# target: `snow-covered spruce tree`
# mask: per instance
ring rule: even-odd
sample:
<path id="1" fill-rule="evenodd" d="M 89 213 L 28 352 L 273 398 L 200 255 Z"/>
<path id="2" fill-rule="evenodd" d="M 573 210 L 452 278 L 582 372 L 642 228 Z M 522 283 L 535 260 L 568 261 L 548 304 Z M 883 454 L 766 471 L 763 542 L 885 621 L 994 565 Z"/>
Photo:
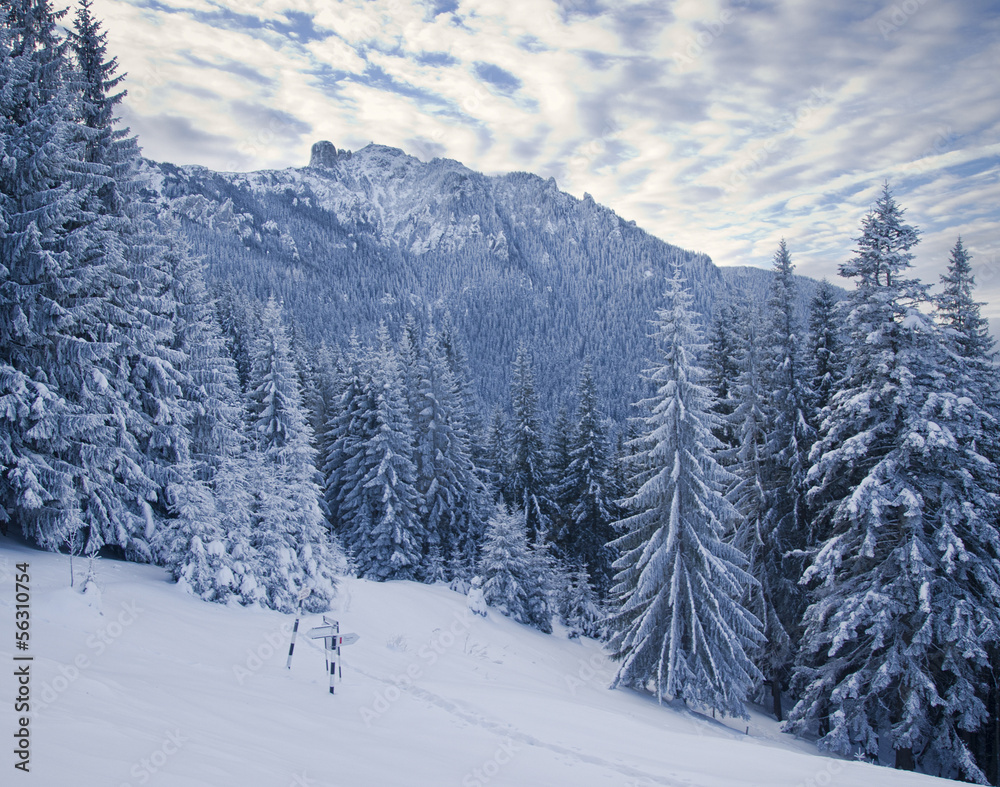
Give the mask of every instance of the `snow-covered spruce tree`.
<path id="1" fill-rule="evenodd" d="M 477 572 L 482 581 L 483 596 L 487 604 L 506 616 L 520 623 L 532 626 L 546 632 L 551 632 L 551 614 L 544 604 L 542 583 L 538 573 L 538 562 L 528 546 L 523 511 L 517 510 L 512 512 L 500 504 L 488 521 Z"/>
<path id="2" fill-rule="evenodd" d="M 123 97 L 115 58 L 108 58 L 105 36 L 87 1 L 79 5 L 70 44 L 76 66 L 74 85 L 78 93 L 79 130 L 84 140 L 87 171 L 95 178 L 95 187 L 88 192 L 86 207 L 95 216 L 84 256 L 88 265 L 102 264 L 116 272 L 117 282 L 105 293 L 102 331 L 107 342 L 115 344 L 116 372 L 111 384 L 123 392 L 132 409 L 126 427 L 138 443 L 142 473 L 154 482 L 151 490 L 143 477 L 133 472 L 123 478 L 143 514 L 142 528 L 132 528 L 126 542 L 116 541 L 131 555 L 147 561 L 154 558 L 154 543 L 169 514 L 168 490 L 171 484 L 184 482 L 184 473 L 192 468 L 188 460 L 188 425 L 193 407 L 183 397 L 190 384 L 181 368 L 185 359 L 176 339 L 179 282 L 170 242 L 160 230 L 153 207 L 141 200 L 140 154 L 136 138 L 118 125 L 114 113 Z"/>
<path id="3" fill-rule="evenodd" d="M 778 616 L 776 621 L 765 621 L 765 635 L 768 640 L 761 665 L 770 682 L 776 718 L 782 721 L 781 692 L 790 675 L 792 654 L 789 636 L 795 637 L 805 607 L 804 596 L 798 583 L 804 568 L 801 558 L 791 556 L 811 544 L 810 518 L 806 502 L 806 476 L 809 466 L 809 451 L 816 437 L 812 404 L 814 396 L 810 388 L 802 343 L 802 331 L 795 314 L 798 297 L 791 258 L 783 238 L 774 256 L 771 292 L 768 304 L 770 317 L 765 343 L 769 351 L 765 387 L 769 401 L 770 420 L 767 426 L 765 446 L 769 477 L 767 490 L 771 540 L 760 564 L 763 573 L 755 573 Z"/>
<path id="4" fill-rule="evenodd" d="M 336 394 L 326 428 L 322 458 L 322 472 L 326 510 L 334 532 L 338 534 L 348 551 L 352 550 L 351 539 L 353 522 L 342 508 L 350 491 L 364 476 L 364 453 L 367 442 L 374 432 L 372 416 L 374 411 L 370 381 L 369 359 L 364 357 L 356 333 L 352 331 L 348 347 L 340 358 L 337 369 Z"/>
<path id="5" fill-rule="evenodd" d="M 59 302 L 68 240 L 64 219 L 80 210 L 80 197 L 66 186 L 75 175 L 73 159 L 66 156 L 80 149 L 64 146 L 72 140 L 69 95 L 61 84 L 62 52 L 55 35 L 55 18 L 32 21 L 27 4 L 19 3 L 0 11 L 0 136 L 4 165 L 0 172 L 0 399 L 0 466 L 0 523 L 5 533 L 10 519 L 40 545 L 53 549 L 75 536 L 80 526 L 74 487 L 74 468 L 59 459 L 60 437 L 73 421 L 66 419 L 76 410 L 50 377 L 56 370 L 57 356 L 67 322 Z M 100 347 L 80 346 L 85 360 L 100 359 Z"/>
<path id="6" fill-rule="evenodd" d="M 17 1 L 5 6 L 0 27 L 0 61 L 4 88 L 0 97 L 0 138 L 5 161 L 0 176 L 0 394 L 4 397 L 3 478 L 0 482 L 0 506 L 30 538 L 50 549 L 69 541 L 92 553 L 108 542 L 147 558 L 145 523 L 135 503 L 155 494 L 136 440 L 142 418 L 128 367 L 120 363 L 119 352 L 136 325 L 130 311 L 112 308 L 129 282 L 119 224 L 121 217 L 101 209 L 100 191 L 114 181 L 111 169 L 87 158 L 93 130 L 80 123 L 78 89 L 82 80 L 59 33 L 57 18 L 47 2 Z"/>
<path id="7" fill-rule="evenodd" d="M 446 313 L 443 318 L 443 326 L 440 331 L 440 342 L 453 377 L 456 396 L 461 408 L 462 421 L 460 427 L 470 448 L 470 457 L 483 485 L 489 486 L 489 477 L 486 450 L 486 430 L 481 416 L 482 407 L 473 385 L 466 347 L 450 315 Z M 485 524 L 484 520 L 480 525 L 480 532 Z"/>
<path id="8" fill-rule="evenodd" d="M 550 536 L 560 555 L 564 557 L 568 554 L 566 550 L 572 516 L 573 502 L 568 482 L 568 472 L 571 461 L 572 423 L 568 409 L 565 405 L 561 405 L 550 430 L 547 464 L 549 479 L 548 497 L 553 505 L 550 511 Z"/>
<path id="9" fill-rule="evenodd" d="M 941 277 L 943 292 L 936 298 L 936 317 L 944 331 L 949 353 L 947 365 L 953 392 L 964 394 L 985 408 L 992 417 L 983 423 L 983 434 L 977 447 L 994 465 L 1000 467 L 1000 381 L 997 374 L 994 341 L 988 331 L 988 321 L 981 316 L 981 304 L 974 300 L 975 281 L 972 271 L 970 255 L 959 237 L 951 252 L 946 274 Z M 994 784 L 1000 776 L 1000 664 L 1000 646 L 994 644 L 988 648 L 990 665 L 987 682 L 986 706 L 991 715 L 990 723 L 971 736 L 970 747 L 980 767 Z"/>
<path id="10" fill-rule="evenodd" d="M 252 545 L 259 555 L 259 596 L 244 600 L 257 601 L 270 608 L 289 613 L 297 608 L 297 593 L 307 586 L 313 590 L 303 607 L 312 612 L 326 611 L 335 593 L 335 573 L 342 564 L 342 559 L 331 539 L 320 510 L 315 455 L 296 373 L 290 358 L 288 341 L 281 319 L 281 308 L 272 297 L 264 308 L 262 333 L 259 339 L 251 372 L 253 387 L 250 403 L 250 419 L 254 444 L 259 457 L 251 483 L 255 498 Z"/>
<path id="11" fill-rule="evenodd" d="M 510 461 L 509 476 L 511 505 L 524 513 L 529 539 L 534 541 L 545 537 L 550 528 L 550 515 L 552 504 L 548 496 L 548 485 L 546 455 L 530 354 L 526 346 L 522 343 L 518 348 L 513 368 L 513 378 L 511 387 L 512 419 L 510 426 Z"/>
<path id="12" fill-rule="evenodd" d="M 174 334 L 177 349 L 184 355 L 181 371 L 185 374 L 184 400 L 189 404 L 190 461 L 187 467 L 177 468 L 176 477 L 166 488 L 170 518 L 156 540 L 157 557 L 191 592 L 207 600 L 225 602 L 238 593 L 248 573 L 255 584 L 254 569 L 249 566 L 251 498 L 246 487 L 249 467 L 243 434 L 244 412 L 236 370 L 217 323 L 215 310 L 204 283 L 203 265 L 167 226 L 169 244 L 165 258 L 174 266 L 175 299 L 178 304 Z"/>
<path id="13" fill-rule="evenodd" d="M 253 348 L 261 330 L 259 314 L 245 291 L 236 288 L 231 281 L 220 285 L 214 292 L 220 325 L 237 369 L 242 391 L 249 392 L 251 369 L 253 358 Z"/>
<path id="14" fill-rule="evenodd" d="M 661 359 L 646 375 L 658 392 L 643 403 L 651 413 L 645 418 L 646 433 L 638 439 L 639 490 L 625 503 L 632 514 L 618 525 L 626 532 L 612 544 L 620 553 L 613 592 L 617 608 L 609 620 L 611 656 L 622 663 L 612 685 L 647 687 L 651 680 L 657 698 L 674 697 L 745 718 L 744 700 L 761 676 L 748 654 L 761 644 L 760 622 L 740 603 L 753 579 L 745 570 L 746 558 L 724 538 L 734 525 L 738 513 L 723 495 L 732 478 L 711 455 L 720 443 L 711 433 L 717 422 L 710 390 L 703 386 L 704 372 L 694 360 L 702 346 L 701 333 L 694 323 L 691 300 L 678 267 L 668 285 L 666 307 L 659 310 L 654 335 Z"/>
<path id="15" fill-rule="evenodd" d="M 783 238 L 774 257 L 771 296 L 769 300 L 770 323 L 766 342 L 770 350 L 768 390 L 772 420 L 767 436 L 768 454 L 773 458 L 775 474 L 772 505 L 781 549 L 785 551 L 805 547 L 808 525 L 805 498 L 809 451 L 816 437 L 811 404 L 813 396 L 808 381 L 802 346 L 802 332 L 795 315 L 797 288 L 793 274 L 794 267 Z M 793 567 L 787 573 L 789 580 L 781 592 L 791 594 L 788 600 L 793 602 L 799 571 Z M 791 607 L 785 616 L 786 624 L 790 624 L 799 613 Z"/>
<path id="16" fill-rule="evenodd" d="M 571 561 L 588 565 L 594 582 L 602 597 L 607 594 L 612 582 L 614 553 L 607 545 L 615 537 L 611 524 L 613 520 L 613 483 L 610 476 L 609 450 L 605 430 L 602 424 L 592 366 L 588 362 L 582 369 L 579 386 L 579 405 L 569 447 L 570 461 L 559 489 L 569 507 L 569 521 L 565 532 L 561 533 L 557 542 Z"/>
<path id="17" fill-rule="evenodd" d="M 485 463 L 488 479 L 488 484 L 496 500 L 502 501 L 509 506 L 513 504 L 513 498 L 510 481 L 510 452 L 509 423 L 502 410 L 497 408 L 494 412 L 487 435 L 485 454 Z"/>
<path id="18" fill-rule="evenodd" d="M 565 569 L 565 586 L 560 598 L 558 607 L 560 620 L 567 629 L 569 639 L 575 639 L 581 636 L 597 639 L 602 637 L 605 614 L 590 581 L 590 576 L 584 563 Z"/>
<path id="19" fill-rule="evenodd" d="M 792 653 L 791 644 L 786 625 L 778 611 L 783 583 L 782 560 L 783 550 L 778 535 L 775 496 L 776 459 L 770 452 L 767 437 L 772 425 L 773 410 L 767 398 L 766 345 L 767 332 L 757 308 L 751 306 L 745 310 L 738 321 L 742 329 L 738 358 L 738 374 L 731 393 L 737 407 L 729 417 L 738 442 L 736 448 L 725 452 L 729 467 L 738 480 L 728 495 L 740 514 L 732 542 L 747 557 L 749 573 L 757 580 L 748 587 L 743 603 L 763 624 L 764 642 L 751 653 L 771 690 L 773 712 L 778 719 L 782 718 L 781 694 Z"/>
<path id="20" fill-rule="evenodd" d="M 941 332 L 921 310 L 927 303 L 926 287 L 906 275 L 918 237 L 886 186 L 864 221 L 854 256 L 841 266 L 841 274 L 856 281 L 846 318 L 849 332 L 848 364 L 844 382 L 831 401 L 812 459 L 810 494 L 828 538 L 819 546 L 803 579 L 812 587 L 794 683 L 800 698 L 790 715 L 789 730 L 818 733 L 820 746 L 836 751 L 878 757 L 880 752 L 895 751 L 895 766 L 980 781 L 985 778 L 963 739 L 986 721 L 983 679 L 988 663 L 987 649 L 1000 638 L 1000 536 L 996 531 L 997 468 L 976 449 L 987 415 L 971 398 L 953 393 Z"/>
<path id="21" fill-rule="evenodd" d="M 416 473 L 412 458 L 413 434 L 404 392 L 399 358 L 391 343 L 387 328 L 381 324 L 377 335 L 378 347 L 372 355 L 369 381 L 370 396 L 359 400 L 359 406 L 367 403 L 371 411 L 358 413 L 367 439 L 356 444 L 345 465 L 346 476 L 341 490 L 340 517 L 351 526 L 348 542 L 361 575 L 377 580 L 416 579 L 421 570 L 424 535 L 418 510 L 419 498 L 416 487 Z"/>
<path id="22" fill-rule="evenodd" d="M 714 398 L 713 411 L 721 417 L 713 432 L 723 445 L 717 454 L 722 464 L 726 466 L 739 441 L 735 425 L 731 417 L 737 405 L 735 393 L 735 387 L 739 372 L 740 338 L 737 331 L 739 322 L 737 309 L 728 297 L 717 302 L 707 339 L 707 346 L 703 362 L 706 372 L 705 385 L 712 391 Z"/>
<path id="23" fill-rule="evenodd" d="M 415 437 L 416 486 L 419 498 L 419 510 L 425 541 L 426 581 L 444 578 L 444 561 L 456 547 L 468 553 L 478 539 L 485 496 L 482 483 L 470 457 L 470 449 L 464 427 L 465 419 L 456 384 L 437 334 L 431 326 L 424 340 L 417 358 L 414 429 Z"/>
<path id="24" fill-rule="evenodd" d="M 843 373 L 844 365 L 840 323 L 839 302 L 835 288 L 825 279 L 818 284 L 810 305 L 808 348 L 808 368 L 810 376 L 809 386 L 813 396 L 812 406 L 817 430 L 835 389 Z"/>
<path id="25" fill-rule="evenodd" d="M 939 323 L 944 327 L 947 342 L 954 356 L 951 365 L 962 378 L 963 389 L 980 404 L 988 406 L 996 401 L 999 383 L 995 367 L 996 353 L 994 349 L 995 342 L 989 332 L 989 321 L 981 315 L 982 304 L 974 300 L 975 279 L 972 273 L 971 257 L 959 237 L 951 251 L 947 274 L 941 276 L 943 291 L 936 299 L 936 312 Z"/>

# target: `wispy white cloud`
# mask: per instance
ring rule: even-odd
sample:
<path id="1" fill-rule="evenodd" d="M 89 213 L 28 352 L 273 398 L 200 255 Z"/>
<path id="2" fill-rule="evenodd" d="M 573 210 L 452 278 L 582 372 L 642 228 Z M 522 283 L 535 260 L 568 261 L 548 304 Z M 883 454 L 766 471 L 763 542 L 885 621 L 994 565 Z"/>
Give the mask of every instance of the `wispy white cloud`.
<path id="1" fill-rule="evenodd" d="M 327 137 L 340 146 L 357 147 L 373 141 L 401 147 L 422 158 L 445 155 L 489 173 L 520 169 L 556 177 L 561 187 L 581 197 L 584 191 L 670 242 L 709 253 L 719 263 L 768 265 L 779 238 L 787 237 L 801 273 L 834 278 L 883 179 L 890 179 L 911 220 L 923 229 L 916 273 L 934 283 L 959 232 L 973 251 L 989 313 L 1000 318 L 1000 103 L 995 75 L 1000 71 L 1000 20 L 990 0 L 828 3 L 799 0 L 679 0 L 675 3 L 528 0 L 95 0 L 122 65 L 130 73 L 126 113 L 149 157 L 234 170 L 302 165 L 314 140 Z"/>

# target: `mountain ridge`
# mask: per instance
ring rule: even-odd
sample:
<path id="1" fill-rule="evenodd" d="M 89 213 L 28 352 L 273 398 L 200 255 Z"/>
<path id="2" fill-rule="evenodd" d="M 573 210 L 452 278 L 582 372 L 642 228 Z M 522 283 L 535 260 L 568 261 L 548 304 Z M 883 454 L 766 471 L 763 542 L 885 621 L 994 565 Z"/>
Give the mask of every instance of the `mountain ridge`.
<path id="1" fill-rule="evenodd" d="M 519 342 L 526 341 L 534 351 L 543 407 L 551 413 L 574 388 L 584 358 L 592 359 L 607 413 L 618 419 L 627 414 L 628 404 L 643 396 L 639 374 L 654 351 L 646 334 L 673 264 L 680 264 L 694 293 L 696 309 L 708 318 L 719 296 L 748 301 L 763 299 L 768 272 L 752 268 L 718 268 L 705 253 L 687 251 L 657 238 L 586 195 L 581 199 L 559 190 L 555 180 L 522 171 L 486 176 L 452 159 L 419 160 L 399 149 L 373 143 L 357 151 L 338 150 L 331 142 L 315 143 L 308 167 L 223 174 L 199 166 L 144 162 L 148 198 L 179 219 L 182 232 L 208 263 L 209 278 L 216 283 L 229 282 L 257 301 L 273 295 L 282 299 L 293 323 L 313 342 L 344 343 L 353 328 L 367 339 L 381 320 L 397 329 L 410 314 L 423 325 L 448 313 L 466 342 L 480 396 L 487 408 L 505 404 L 510 364 Z M 800 277 L 803 305 L 815 284 Z"/>

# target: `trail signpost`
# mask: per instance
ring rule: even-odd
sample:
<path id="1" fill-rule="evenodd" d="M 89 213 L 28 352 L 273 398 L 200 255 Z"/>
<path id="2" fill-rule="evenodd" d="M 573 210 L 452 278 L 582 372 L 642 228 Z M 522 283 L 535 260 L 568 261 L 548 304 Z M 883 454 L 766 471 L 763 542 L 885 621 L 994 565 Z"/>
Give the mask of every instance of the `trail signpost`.
<path id="1" fill-rule="evenodd" d="M 359 639 L 359 635 L 354 633 L 340 634 L 339 627 L 339 622 L 324 615 L 323 620 L 325 625 L 312 628 L 308 633 L 309 637 L 313 639 L 323 639 L 325 647 L 326 665 L 329 677 L 329 694 L 335 694 L 334 684 L 336 676 L 342 678 L 340 651 L 341 646 L 353 644 Z"/>

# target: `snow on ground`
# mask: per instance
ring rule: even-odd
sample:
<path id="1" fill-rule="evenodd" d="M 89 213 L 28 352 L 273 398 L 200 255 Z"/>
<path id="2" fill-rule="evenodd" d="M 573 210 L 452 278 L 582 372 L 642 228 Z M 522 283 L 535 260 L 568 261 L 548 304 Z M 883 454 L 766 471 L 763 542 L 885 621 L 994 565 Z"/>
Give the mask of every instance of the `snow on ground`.
<path id="1" fill-rule="evenodd" d="M 776 723 L 759 714 L 750 721 L 717 721 L 674 704 L 663 706 L 638 693 L 606 689 L 614 671 L 596 643 L 540 634 L 491 612 L 486 619 L 468 613 L 464 597 L 445 588 L 402 582 L 379 584 L 357 579 L 344 580 L 332 616 L 361 639 L 343 650 L 343 680 L 330 697 L 322 647 L 303 635 L 322 618 L 311 614 L 302 620 L 291 670 L 285 668 L 292 617 L 267 611 L 225 607 L 196 600 L 169 582 L 162 568 L 98 560 L 98 594 L 88 597 L 78 592 L 87 564 L 75 560 L 77 588 L 69 588 L 69 557 L 40 552 L 15 540 L 0 538 L 0 691 L 5 698 L 0 733 L 9 743 L 0 759 L 3 784 L 88 787 L 134 785 L 276 787 L 478 787 L 493 786 L 656 787 L 763 785 L 770 787 L 915 787 L 946 782 L 865 764 L 819 757 L 812 745 L 779 733 Z M 23 560 L 31 565 L 31 773 L 12 775 L 14 758 L 10 745 L 19 715 L 13 711 L 14 567 Z"/>

